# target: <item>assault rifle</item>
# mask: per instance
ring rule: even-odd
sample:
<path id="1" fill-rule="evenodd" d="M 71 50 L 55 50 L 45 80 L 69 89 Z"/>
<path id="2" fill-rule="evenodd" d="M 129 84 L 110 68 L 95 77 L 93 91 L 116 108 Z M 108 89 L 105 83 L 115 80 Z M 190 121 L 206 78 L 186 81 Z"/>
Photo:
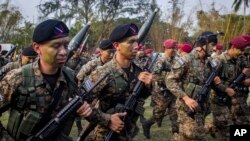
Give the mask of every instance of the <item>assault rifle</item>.
<path id="1" fill-rule="evenodd" d="M 109 73 L 106 73 L 103 77 L 96 82 L 89 90 L 88 92 L 84 91 L 81 97 L 79 96 L 77 96 L 70 101 L 62 110 L 60 110 L 58 114 L 51 120 L 39 131 L 34 135 L 30 137 L 29 137 L 27 141 L 45 141 L 45 140 L 50 138 L 56 131 L 58 131 L 61 124 L 68 119 L 69 116 L 75 113 L 77 109 L 81 106 L 88 95 L 93 89 L 109 75 Z"/>
<path id="2" fill-rule="evenodd" d="M 221 65 L 217 64 L 213 63 L 215 62 L 209 61 L 210 65 L 212 69 L 212 71 L 205 83 L 195 98 L 197 101 L 200 107 L 201 111 L 205 111 L 206 109 L 205 105 L 204 105 L 207 101 L 209 97 L 209 94 L 214 78 L 218 75 L 219 71 L 220 67 L 221 69 Z M 194 119 L 194 116 L 196 112 L 189 109 L 188 112 L 187 112 L 190 117 Z"/>
<path id="3" fill-rule="evenodd" d="M 120 112 L 127 112 L 127 115 L 123 117 L 122 121 L 126 122 L 132 117 L 135 109 L 134 110 L 137 101 L 141 92 L 144 87 L 144 85 L 142 81 L 138 81 L 133 89 L 132 93 L 128 99 L 125 103 L 124 108 L 119 111 Z M 147 69 L 146 70 L 150 72 L 155 62 L 158 57 L 159 54 L 157 53 L 153 56 L 152 60 L 149 65 Z M 105 141 L 109 141 L 113 139 L 112 138 L 113 134 L 115 134 L 114 131 L 110 130 L 107 134 L 105 138 Z"/>

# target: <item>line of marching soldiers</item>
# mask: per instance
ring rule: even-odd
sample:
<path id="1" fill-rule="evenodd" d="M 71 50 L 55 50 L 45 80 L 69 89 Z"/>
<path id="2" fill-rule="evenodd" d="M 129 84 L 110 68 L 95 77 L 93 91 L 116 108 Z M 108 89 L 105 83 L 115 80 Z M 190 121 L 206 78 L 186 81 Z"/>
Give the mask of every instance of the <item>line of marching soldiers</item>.
<path id="1" fill-rule="evenodd" d="M 77 89 L 81 88 L 87 91 L 103 76 L 107 73 L 109 74 L 91 93 L 77 110 L 77 114 L 73 114 L 65 121 L 61 123 L 60 128 L 53 136 L 45 140 L 72 140 L 68 136 L 75 120 L 80 135 L 84 134 L 88 128 L 84 129 L 80 123 L 83 116 L 91 123 L 97 123 L 83 140 L 95 141 L 110 140 L 119 141 L 132 140 L 138 133 L 139 129 L 136 124 L 138 119 L 140 119 L 145 137 L 150 139 L 150 127 L 156 123 L 160 127 L 163 118 L 168 114 L 171 122 L 172 136 L 165 138 L 175 141 L 199 141 L 206 140 L 206 133 L 212 130 L 215 138 L 220 141 L 229 141 L 229 125 L 250 124 L 250 110 L 247 101 L 250 83 L 250 35 L 239 35 L 230 41 L 227 48 L 219 44 L 217 38 L 217 33 L 203 31 L 196 41 L 194 47 L 186 43 L 178 43 L 173 39 L 166 39 L 163 44 L 164 51 L 158 54 L 151 49 L 146 49 L 142 44 L 138 45 L 138 27 L 132 23 L 120 25 L 114 28 L 108 39 L 101 41 L 99 47 L 99 54 L 90 59 L 83 56 L 80 50 L 76 50 L 71 58 L 67 62 L 68 28 L 64 23 L 58 20 L 48 20 L 39 24 L 34 31 L 32 46 L 23 49 L 19 62 L 11 62 L 1 67 L 0 72 L 1 77 L 0 88 L 0 108 L 7 103 L 11 103 L 9 120 L 6 128 L 0 127 L 0 138 L 7 140 L 27 140 L 31 135 L 36 133 L 66 105 L 76 95 L 80 95 Z M 124 107 L 139 79 L 144 85 L 137 98 L 135 106 L 124 111 Z M 151 95 L 152 116 L 147 120 L 144 116 L 144 101 Z M 214 119 L 211 124 L 205 126 L 205 117 L 211 113 Z M 145 69 L 156 54 L 158 55 L 151 70 Z M 111 129 L 114 133 L 111 139 L 105 138 Z M 207 92 L 202 92 L 205 88 Z"/>

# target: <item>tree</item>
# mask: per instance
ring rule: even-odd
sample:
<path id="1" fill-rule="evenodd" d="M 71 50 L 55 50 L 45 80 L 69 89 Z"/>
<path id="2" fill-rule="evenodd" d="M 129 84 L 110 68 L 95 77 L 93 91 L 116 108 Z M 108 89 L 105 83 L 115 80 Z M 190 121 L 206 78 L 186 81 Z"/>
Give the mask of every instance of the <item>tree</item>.
<path id="1" fill-rule="evenodd" d="M 10 0 L 5 0 L 7 1 L 0 5 L 0 42 L 12 42 L 12 37 L 15 33 L 16 28 L 18 28 L 18 26 L 22 20 L 23 17 L 18 8 L 10 5 Z"/>
<path id="2" fill-rule="evenodd" d="M 246 14 L 246 7 L 249 7 L 248 3 L 250 0 L 234 0 L 234 2 L 232 6 L 233 6 L 235 11 L 237 12 L 242 4 L 243 1 L 244 7 L 244 25 L 242 26 L 244 26 L 243 30 L 244 28 L 244 33 L 246 33 L 246 16 L 245 18 Z"/>

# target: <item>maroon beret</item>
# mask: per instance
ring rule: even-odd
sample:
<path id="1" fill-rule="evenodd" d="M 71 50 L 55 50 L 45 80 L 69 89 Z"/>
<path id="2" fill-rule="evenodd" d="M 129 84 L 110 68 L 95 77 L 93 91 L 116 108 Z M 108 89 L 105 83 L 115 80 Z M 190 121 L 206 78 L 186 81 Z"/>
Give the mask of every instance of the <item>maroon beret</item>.
<path id="1" fill-rule="evenodd" d="M 230 41 L 230 45 L 231 45 L 235 48 L 239 49 L 243 49 L 250 45 L 250 36 L 248 35 L 240 35 L 242 36 L 238 36 L 234 38 Z"/>
<path id="2" fill-rule="evenodd" d="M 225 47 L 223 45 L 219 44 L 218 44 L 214 47 L 216 47 L 216 50 L 221 50 Z"/>
<path id="3" fill-rule="evenodd" d="M 149 48 L 150 49 L 146 49 L 145 52 L 145 54 L 149 54 L 153 52 L 153 50 Z"/>
<path id="4" fill-rule="evenodd" d="M 178 48 L 187 53 L 190 53 L 192 50 L 192 46 L 190 44 L 184 43 L 186 44 L 178 44 Z"/>
<path id="5" fill-rule="evenodd" d="M 166 41 L 165 39 L 163 46 L 165 47 L 163 48 L 171 49 L 175 47 L 177 43 L 175 40 L 171 39 L 167 39 Z"/>

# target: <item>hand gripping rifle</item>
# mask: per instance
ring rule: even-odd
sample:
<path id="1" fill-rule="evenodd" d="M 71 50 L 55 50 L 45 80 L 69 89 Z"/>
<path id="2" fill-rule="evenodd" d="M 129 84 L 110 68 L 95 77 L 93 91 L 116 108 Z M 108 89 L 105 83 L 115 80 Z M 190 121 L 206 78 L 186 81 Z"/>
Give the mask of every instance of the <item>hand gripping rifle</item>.
<path id="1" fill-rule="evenodd" d="M 88 92 L 84 91 L 81 97 L 79 96 L 77 96 L 70 101 L 62 110 L 60 110 L 58 114 L 51 120 L 38 132 L 34 135 L 28 138 L 27 141 L 45 141 L 45 140 L 50 138 L 59 128 L 62 123 L 67 120 L 68 117 L 76 112 L 76 111 L 83 103 L 85 99 L 92 90 L 110 74 L 108 73 L 106 73 L 103 77 L 96 82 L 89 90 Z"/>
<path id="2" fill-rule="evenodd" d="M 125 103 L 124 108 L 120 111 L 118 112 L 127 112 L 127 115 L 123 117 L 122 121 L 123 120 L 125 122 L 128 120 L 126 119 L 131 119 L 130 115 L 131 116 L 133 116 L 134 109 L 137 101 L 139 97 L 141 91 L 144 87 L 144 85 L 142 81 L 138 80 L 138 81 L 133 89 L 132 93 L 128 99 Z M 153 57 L 153 58 L 148 67 L 146 70 L 148 71 L 152 71 L 151 70 L 155 62 L 158 57 L 159 54 L 157 52 Z M 110 130 L 107 134 L 105 138 L 105 141 L 109 141 L 112 140 L 112 136 L 115 134 L 114 131 Z"/>
<path id="3" fill-rule="evenodd" d="M 201 111 L 206 111 L 206 108 L 204 104 L 206 103 L 209 97 L 209 93 L 214 79 L 218 74 L 221 67 L 221 65 L 217 64 L 214 63 L 216 62 L 209 61 L 210 65 L 212 69 L 212 71 L 205 83 L 195 98 L 197 101 L 199 105 Z M 194 111 L 190 111 L 192 110 L 188 109 L 188 112 L 187 112 L 190 117 L 194 119 L 194 116 L 196 112 Z"/>
<path id="4" fill-rule="evenodd" d="M 90 23 L 87 23 L 73 38 L 70 42 L 69 45 L 69 52 L 67 58 L 67 62 L 73 55 L 74 51 L 76 51 L 79 47 L 80 45 L 83 41 L 84 40 L 87 33 L 90 27 Z"/>

